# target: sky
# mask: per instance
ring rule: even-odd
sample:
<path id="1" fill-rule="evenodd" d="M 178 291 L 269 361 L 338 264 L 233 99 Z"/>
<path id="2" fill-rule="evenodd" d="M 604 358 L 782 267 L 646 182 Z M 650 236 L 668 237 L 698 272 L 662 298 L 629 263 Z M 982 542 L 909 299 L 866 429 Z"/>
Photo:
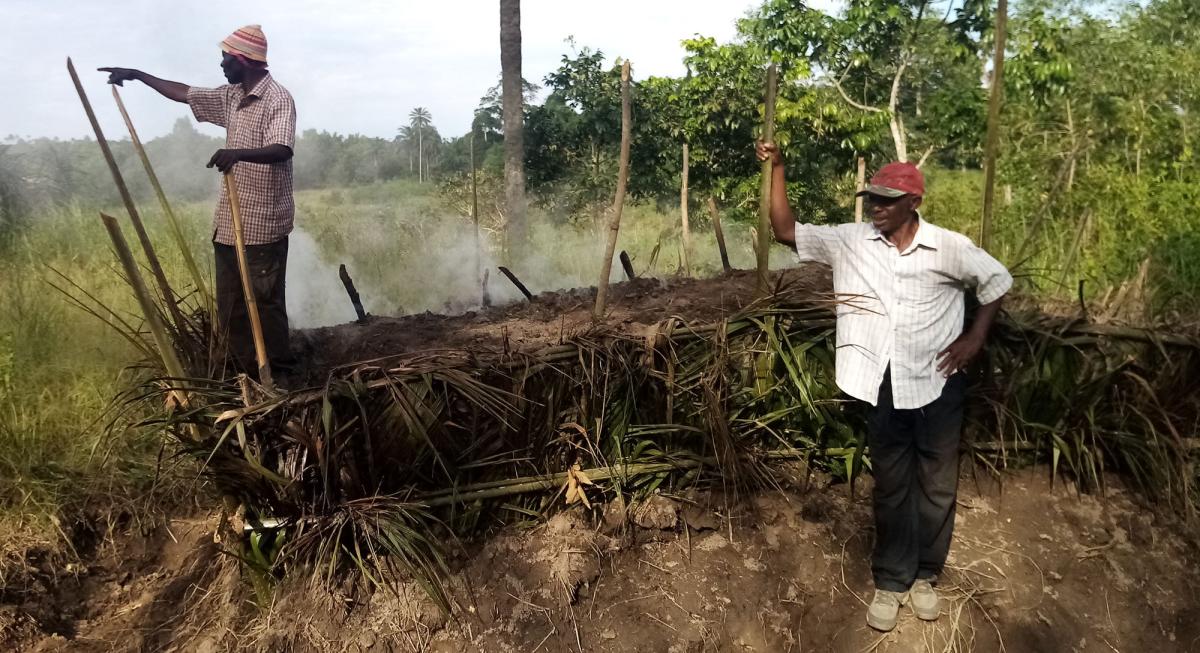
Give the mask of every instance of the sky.
<path id="1" fill-rule="evenodd" d="M 0 77 L 0 139 L 10 136 L 74 138 L 91 134 L 64 65 L 70 55 L 108 137 L 119 138 L 125 131 L 97 66 L 135 67 L 160 77 L 201 87 L 222 84 L 217 42 L 244 24 L 261 24 L 268 39 L 270 70 L 296 99 L 299 131 L 310 128 L 391 138 L 416 105 L 428 108 L 439 131 L 446 137 L 467 132 L 478 99 L 499 81 L 498 0 L 446 0 L 418 2 L 407 0 L 263 0 L 219 3 L 190 0 L 0 0 L 4 19 L 0 20 Z M 524 78 L 538 84 L 572 48 L 566 40 L 631 60 L 635 77 L 682 74 L 682 40 L 698 34 L 729 41 L 735 34 L 735 22 L 761 0 L 522 0 Z M 148 139 L 166 133 L 187 110 L 138 83 L 127 83 L 121 94 L 142 137 Z M 831 6 L 838 0 L 817 0 L 813 6 Z M 209 125 L 201 130 L 219 136 L 222 131 Z"/>

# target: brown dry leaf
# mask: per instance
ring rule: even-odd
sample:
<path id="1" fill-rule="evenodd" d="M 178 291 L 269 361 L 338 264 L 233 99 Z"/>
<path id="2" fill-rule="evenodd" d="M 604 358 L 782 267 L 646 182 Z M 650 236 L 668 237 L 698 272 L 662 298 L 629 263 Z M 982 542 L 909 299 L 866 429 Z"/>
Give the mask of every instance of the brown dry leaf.
<path id="1" fill-rule="evenodd" d="M 590 509 L 591 505 L 584 490 L 580 485 L 595 485 L 582 471 L 579 464 L 577 463 L 567 470 L 566 495 L 566 501 L 568 505 L 578 502 L 582 502 L 584 506 Z"/>
<path id="2" fill-rule="evenodd" d="M 242 411 L 238 410 L 227 410 L 222 413 L 216 418 L 215 422 L 218 423 L 231 419 L 235 418 L 240 416 Z"/>

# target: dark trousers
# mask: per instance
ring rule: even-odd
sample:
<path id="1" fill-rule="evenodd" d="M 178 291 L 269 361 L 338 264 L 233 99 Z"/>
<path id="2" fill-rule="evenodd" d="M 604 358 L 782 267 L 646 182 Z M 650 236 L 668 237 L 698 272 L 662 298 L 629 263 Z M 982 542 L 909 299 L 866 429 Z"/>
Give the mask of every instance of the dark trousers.
<path id="1" fill-rule="evenodd" d="M 246 255 L 251 284 L 257 303 L 267 354 L 273 373 L 287 373 L 294 365 L 290 347 L 285 298 L 285 282 L 287 262 L 288 242 L 287 237 L 269 244 L 246 246 Z M 239 271 L 235 247 L 214 242 L 215 270 L 218 323 L 236 367 L 256 378 L 258 368 L 251 329 Z"/>
<path id="2" fill-rule="evenodd" d="M 874 482 L 873 503 L 876 534 L 872 568 L 876 588 L 896 592 L 907 591 L 916 578 L 932 579 L 941 573 L 948 554 L 953 531 L 958 475 L 958 455 L 967 380 L 964 374 L 958 373 L 948 379 L 940 398 L 920 409 L 894 409 L 889 369 L 881 385 L 877 405 L 871 412 L 868 427 L 868 441 Z"/>

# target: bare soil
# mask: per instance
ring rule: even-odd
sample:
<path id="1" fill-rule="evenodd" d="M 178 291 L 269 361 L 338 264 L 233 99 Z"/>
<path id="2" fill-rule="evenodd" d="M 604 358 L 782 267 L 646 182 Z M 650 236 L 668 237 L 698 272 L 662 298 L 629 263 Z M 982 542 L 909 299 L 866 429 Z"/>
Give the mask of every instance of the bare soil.
<path id="1" fill-rule="evenodd" d="M 739 501 L 709 493 L 680 497 L 655 496 L 639 506 L 606 505 L 587 513 L 577 506 L 532 529 L 509 529 L 481 542 L 466 544 L 453 557 L 454 616 L 445 617 L 412 582 L 401 579 L 395 594 L 348 584 L 329 592 L 299 578 L 284 580 L 262 610 L 238 568 L 212 541 L 216 518 L 176 519 L 151 536 L 119 538 L 72 572 L 46 581 L 46 593 L 0 611 L 0 648 L 35 651 L 522 651 L 706 652 L 791 651 L 1200 651 L 1200 594 L 1197 543 L 1180 524 L 1146 508 L 1128 491 L 1114 486 L 1102 495 L 1080 495 L 1060 482 L 1052 488 L 1046 469 L 1026 470 L 997 481 L 964 475 L 950 566 L 939 587 L 945 598 L 941 620 L 921 623 L 905 608 L 897 630 L 881 635 L 864 625 L 864 603 L 870 596 L 869 552 L 873 540 L 867 482 L 852 496 L 848 486 L 811 477 L 808 489 L 798 467 L 780 471 L 784 491 L 756 494 Z"/>

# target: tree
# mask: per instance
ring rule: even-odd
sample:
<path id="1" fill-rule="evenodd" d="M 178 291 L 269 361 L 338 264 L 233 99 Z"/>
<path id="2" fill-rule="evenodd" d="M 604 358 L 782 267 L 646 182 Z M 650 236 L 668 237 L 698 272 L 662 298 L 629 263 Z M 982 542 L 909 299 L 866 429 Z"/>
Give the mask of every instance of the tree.
<path id="1" fill-rule="evenodd" d="M 520 11 L 520 0 L 500 0 L 500 36 L 505 167 L 505 190 L 508 225 L 508 244 L 521 251 L 527 238 L 524 160 L 524 122 Z"/>
<path id="2" fill-rule="evenodd" d="M 806 61 L 825 74 L 825 80 L 837 93 L 847 107 L 885 119 L 893 142 L 895 158 L 904 162 L 909 159 L 912 133 L 908 123 L 921 113 L 923 94 L 946 86 L 947 81 L 957 82 L 952 93 L 977 88 L 981 49 L 977 36 L 986 22 L 987 3 L 980 0 L 947 3 L 943 16 L 931 17 L 942 3 L 926 0 L 850 0 L 843 15 L 831 16 L 793 0 L 767 0 L 757 14 L 739 24 L 739 30 L 773 55 L 791 61 Z M 944 70 L 955 67 L 970 70 L 968 74 L 941 75 Z M 923 158 L 944 143 L 930 142 Z M 942 76 L 931 85 L 922 81 L 927 77 Z"/>
<path id="3" fill-rule="evenodd" d="M 428 174 L 424 159 L 424 135 L 426 130 L 431 124 L 431 115 L 429 111 L 422 107 L 416 107 L 409 114 L 411 127 L 416 132 L 418 144 L 417 150 L 418 160 L 418 181 L 423 183 L 426 179 Z"/>

